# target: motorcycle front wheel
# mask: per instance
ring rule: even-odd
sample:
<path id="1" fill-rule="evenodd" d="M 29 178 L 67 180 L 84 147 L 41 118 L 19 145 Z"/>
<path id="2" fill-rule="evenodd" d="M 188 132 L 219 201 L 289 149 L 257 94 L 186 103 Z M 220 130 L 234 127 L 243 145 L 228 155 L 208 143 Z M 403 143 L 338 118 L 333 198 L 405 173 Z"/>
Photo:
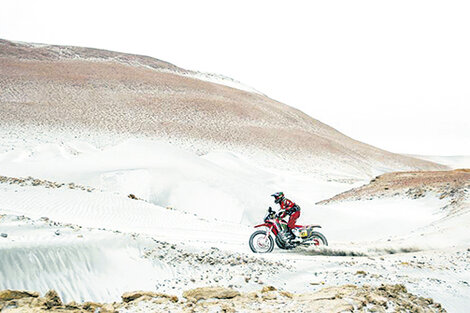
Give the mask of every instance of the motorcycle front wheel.
<path id="1" fill-rule="evenodd" d="M 249 242 L 250 249 L 255 253 L 269 253 L 273 251 L 274 247 L 274 241 L 271 236 L 267 236 L 267 232 L 262 230 L 258 230 L 253 233 L 250 237 Z"/>

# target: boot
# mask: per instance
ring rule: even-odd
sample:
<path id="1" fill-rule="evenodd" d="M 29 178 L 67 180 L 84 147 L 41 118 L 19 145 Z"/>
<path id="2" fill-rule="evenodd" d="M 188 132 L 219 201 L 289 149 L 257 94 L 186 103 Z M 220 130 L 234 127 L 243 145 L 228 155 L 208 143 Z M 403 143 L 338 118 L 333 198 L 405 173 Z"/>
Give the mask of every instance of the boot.
<path id="1" fill-rule="evenodd" d="M 296 233 L 291 229 L 290 230 L 290 242 L 293 243 L 293 244 L 302 242 L 302 238 L 301 238 L 297 235 L 295 234 L 298 233 L 297 229 L 296 232 Z"/>
<path id="2" fill-rule="evenodd" d="M 296 237 L 292 230 L 293 229 L 288 229 L 287 233 L 287 237 L 291 240 L 295 238 Z"/>

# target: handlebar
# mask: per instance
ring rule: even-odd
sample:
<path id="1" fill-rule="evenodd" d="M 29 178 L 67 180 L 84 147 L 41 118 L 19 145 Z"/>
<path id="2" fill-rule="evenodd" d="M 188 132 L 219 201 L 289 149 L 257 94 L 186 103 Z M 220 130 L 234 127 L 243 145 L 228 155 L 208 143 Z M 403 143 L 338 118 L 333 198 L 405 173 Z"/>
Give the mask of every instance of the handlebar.
<path id="1" fill-rule="evenodd" d="M 282 211 L 277 212 L 272 209 L 272 207 L 269 207 L 268 210 L 269 216 L 274 216 L 271 218 L 278 218 L 280 219 L 283 213 Z"/>

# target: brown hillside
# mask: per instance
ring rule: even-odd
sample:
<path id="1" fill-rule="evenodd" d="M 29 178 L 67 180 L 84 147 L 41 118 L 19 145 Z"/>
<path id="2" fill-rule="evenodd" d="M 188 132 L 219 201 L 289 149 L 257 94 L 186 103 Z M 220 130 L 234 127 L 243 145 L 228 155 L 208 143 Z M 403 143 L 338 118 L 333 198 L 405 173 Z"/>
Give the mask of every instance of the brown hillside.
<path id="1" fill-rule="evenodd" d="M 306 171 L 322 175 L 333 174 L 340 177 L 369 177 L 391 170 L 439 170 L 447 168 L 431 162 L 391 153 L 354 140 L 299 111 L 260 94 L 244 91 L 190 77 L 194 73 L 153 58 L 95 49 L 46 45 L 37 45 L 0 40 L 0 128 L 20 127 L 25 138 L 33 135 L 40 128 L 51 130 L 50 135 L 59 138 L 62 133 L 75 133 L 80 140 L 87 131 L 94 131 L 167 140 L 203 154 L 214 148 L 222 148 L 250 156 L 262 156 L 266 165 Z"/>

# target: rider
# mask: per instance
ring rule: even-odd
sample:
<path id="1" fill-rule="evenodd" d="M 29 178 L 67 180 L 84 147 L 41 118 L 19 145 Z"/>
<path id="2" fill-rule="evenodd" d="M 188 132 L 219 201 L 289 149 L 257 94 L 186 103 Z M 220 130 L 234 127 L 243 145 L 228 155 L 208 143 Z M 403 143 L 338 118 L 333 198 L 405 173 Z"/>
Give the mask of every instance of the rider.
<path id="1" fill-rule="evenodd" d="M 296 204 L 285 197 L 283 192 L 278 192 L 273 194 L 272 195 L 275 203 L 280 205 L 281 210 L 285 210 L 282 212 L 280 212 L 280 217 L 283 218 L 287 215 L 290 215 L 289 220 L 287 224 L 291 237 L 291 241 L 301 241 L 301 239 L 292 231 L 295 227 L 296 220 L 300 217 L 300 207 Z"/>

